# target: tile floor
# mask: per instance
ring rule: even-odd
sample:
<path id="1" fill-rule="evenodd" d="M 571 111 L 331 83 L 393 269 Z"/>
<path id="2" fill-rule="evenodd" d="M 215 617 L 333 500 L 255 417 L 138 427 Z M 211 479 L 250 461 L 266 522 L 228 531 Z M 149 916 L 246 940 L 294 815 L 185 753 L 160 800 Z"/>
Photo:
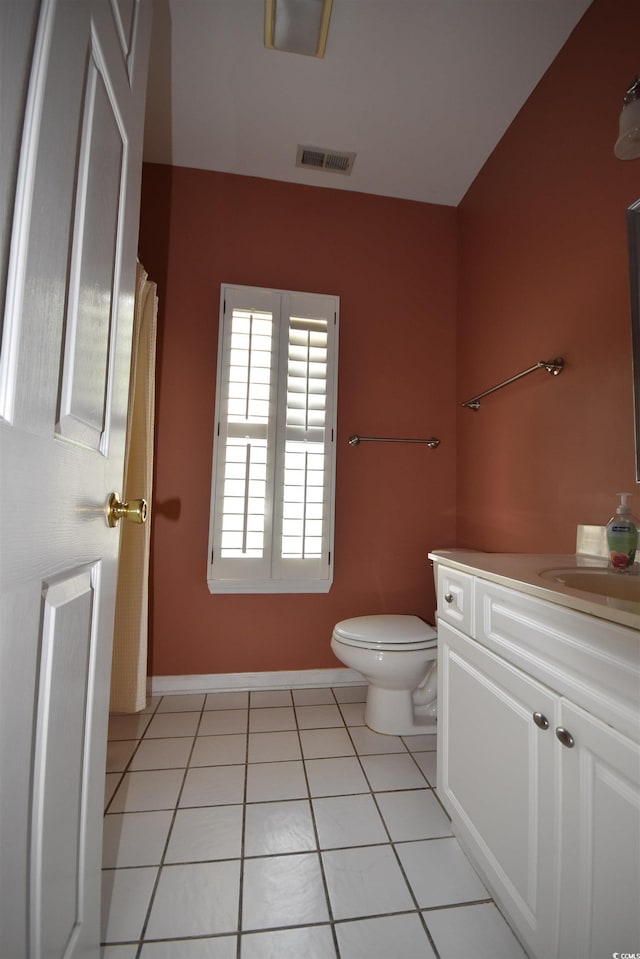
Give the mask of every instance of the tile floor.
<path id="1" fill-rule="evenodd" d="M 435 736 L 385 737 L 368 730 L 363 719 L 365 687 L 165 696 L 154 701 L 143 715 L 111 717 L 107 770 L 103 865 L 103 959 L 435 959 L 524 959 L 525 955 L 458 845 L 435 793 Z"/>

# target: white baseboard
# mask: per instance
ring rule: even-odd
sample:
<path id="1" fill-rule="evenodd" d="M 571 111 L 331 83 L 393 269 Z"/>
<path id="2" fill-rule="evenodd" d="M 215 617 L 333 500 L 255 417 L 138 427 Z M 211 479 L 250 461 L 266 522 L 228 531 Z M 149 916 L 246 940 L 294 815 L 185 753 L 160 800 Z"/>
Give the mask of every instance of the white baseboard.
<path id="1" fill-rule="evenodd" d="M 163 676 L 154 676 L 150 678 L 152 695 L 163 695 L 197 693 L 209 693 L 231 691 L 253 691 L 273 689 L 319 688 L 323 687 L 360 685 L 366 682 L 361 674 L 355 670 L 346 668 L 287 671 L 223 674 L 210 674 Z"/>

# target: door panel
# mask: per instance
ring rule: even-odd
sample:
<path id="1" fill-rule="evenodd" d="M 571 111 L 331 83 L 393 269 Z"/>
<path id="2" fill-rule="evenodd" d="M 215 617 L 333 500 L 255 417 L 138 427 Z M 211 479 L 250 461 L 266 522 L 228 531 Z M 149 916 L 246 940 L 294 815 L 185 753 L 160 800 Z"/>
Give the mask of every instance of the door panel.
<path id="1" fill-rule="evenodd" d="M 454 830 L 484 869 L 497 899 L 505 905 L 516 929 L 535 955 L 550 957 L 556 955 L 557 915 L 554 887 L 554 837 L 547 825 L 553 818 L 554 785 L 553 726 L 559 703 L 550 691 L 438 618 L 439 673 L 438 786 L 440 796 L 453 821 Z M 538 711 L 548 718 L 549 729 L 539 729 L 532 717 Z"/>
<path id="2" fill-rule="evenodd" d="M 14 90 L 11 81 L 3 83 L 3 91 L 8 88 L 10 108 L 0 115 L 2 154 L 10 163 L 4 184 L 4 197 L 7 202 L 3 219 L 2 275 L 4 284 L 0 291 L 3 295 L 2 342 L 0 352 L 0 421 L 13 422 L 15 411 L 19 349 L 24 319 L 23 302 L 25 282 L 26 260 L 33 193 L 38 135 L 42 113 L 42 104 L 55 7 L 52 0 L 42 2 L 38 18 L 36 4 L 31 5 L 31 18 L 23 19 L 15 15 L 16 0 L 2 6 L 2 25 L 15 34 L 15 43 L 11 43 L 16 58 L 11 67 L 17 78 L 25 83 L 27 90 L 23 100 L 22 91 Z M 8 80 L 3 70 L 2 81 Z M 36 20 L 35 35 L 32 39 Z"/>
<path id="3" fill-rule="evenodd" d="M 62 955 L 83 922 L 83 883 L 85 851 L 82 830 L 87 818 L 87 785 L 84 752 L 91 742 L 92 672 L 95 666 L 97 634 L 94 618 L 94 583 L 99 582 L 99 566 L 91 570 L 73 571 L 43 586 L 43 610 L 37 690 L 33 776 L 31 875 L 31 926 L 32 948 L 36 955 L 41 952 L 43 941 L 54 955 Z"/>
<path id="4" fill-rule="evenodd" d="M 562 723 L 572 734 L 575 744 L 571 749 L 562 748 L 562 844 L 563 848 L 561 885 L 562 923 L 561 955 L 570 959 L 598 959 L 614 951 L 634 953 L 640 939 L 640 746 L 574 705 L 562 701 Z"/>
<path id="5" fill-rule="evenodd" d="M 133 42 L 134 42 L 134 29 L 136 21 L 136 7 L 135 0 L 112 0 L 112 5 L 114 18 L 118 31 L 124 58 L 129 66 L 129 60 Z"/>
<path id="6" fill-rule="evenodd" d="M 22 131 L 29 76 L 29 68 L 38 19 L 38 0 L 5 0 L 0 5 L 0 35 L 2 46 L 0 58 L 0 128 L 2 132 L 0 139 L 0 303 L 4 303 L 6 288 L 6 278 L 11 232 L 11 227 L 19 159 L 19 145 Z M 2 335 L 3 319 L 0 311 L 0 336 Z"/>
<path id="7" fill-rule="evenodd" d="M 123 200 L 125 148 L 120 121 L 115 112 L 111 84 L 93 36 L 86 76 L 75 203 L 75 215 L 71 256 L 69 294 L 67 309 L 59 425 L 61 434 L 96 450 L 102 449 L 104 430 L 108 423 L 107 406 L 112 387 L 112 336 L 115 326 L 112 314 L 119 304 L 113 292 L 117 288 L 120 259 L 119 230 Z M 85 223 L 100 223 L 100 230 L 85 231 Z"/>

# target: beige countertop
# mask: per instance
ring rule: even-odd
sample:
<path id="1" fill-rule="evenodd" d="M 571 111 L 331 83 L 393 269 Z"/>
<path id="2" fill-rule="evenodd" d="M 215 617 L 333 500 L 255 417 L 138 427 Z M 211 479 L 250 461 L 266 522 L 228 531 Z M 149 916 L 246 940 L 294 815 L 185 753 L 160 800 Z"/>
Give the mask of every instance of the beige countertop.
<path id="1" fill-rule="evenodd" d="M 640 575 L 636 572 L 621 575 L 630 575 L 637 578 L 638 590 L 638 602 L 616 599 L 569 587 L 540 575 L 543 570 L 566 570 L 606 566 L 606 560 L 579 554 L 539 554 L 493 553 L 461 549 L 436 550 L 428 554 L 432 561 L 519 591 L 546 601 L 635 629 L 640 631 Z"/>

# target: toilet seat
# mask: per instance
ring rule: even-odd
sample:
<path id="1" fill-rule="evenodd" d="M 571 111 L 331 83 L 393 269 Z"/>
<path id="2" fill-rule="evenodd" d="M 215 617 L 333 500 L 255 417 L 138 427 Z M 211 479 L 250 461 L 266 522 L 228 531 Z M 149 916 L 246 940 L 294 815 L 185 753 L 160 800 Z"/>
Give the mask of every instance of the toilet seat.
<path id="1" fill-rule="evenodd" d="M 347 645 L 375 650 L 394 651 L 405 651 L 425 649 L 437 646 L 437 634 L 433 628 L 414 615 L 395 615 L 381 614 L 356 617 L 339 622 L 334 628 L 333 637 L 336 641 Z"/>

